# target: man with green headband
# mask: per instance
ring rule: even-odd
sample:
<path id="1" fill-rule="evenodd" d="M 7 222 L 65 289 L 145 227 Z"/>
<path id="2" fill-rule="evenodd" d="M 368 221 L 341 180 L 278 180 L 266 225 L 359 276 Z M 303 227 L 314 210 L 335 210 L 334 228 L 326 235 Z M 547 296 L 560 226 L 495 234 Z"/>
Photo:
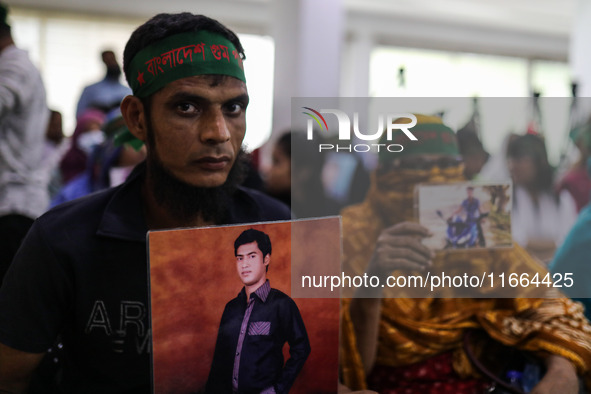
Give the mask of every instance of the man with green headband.
<path id="1" fill-rule="evenodd" d="M 291 214 L 283 204 L 239 185 L 244 155 L 241 146 L 245 131 L 245 113 L 248 97 L 242 65 L 243 49 L 236 35 L 218 22 L 202 15 L 182 14 L 159 14 L 138 28 L 127 43 L 124 54 L 124 72 L 134 94 L 123 99 L 121 109 L 130 133 L 119 135 L 118 141 L 137 146 L 146 143 L 147 159 L 135 169 L 123 185 L 57 206 L 36 221 L 18 253 L 0 293 L 0 391 L 19 392 L 25 390 L 45 352 L 60 334 L 64 345 L 63 370 L 60 385 L 64 392 L 150 392 L 150 335 L 146 243 L 146 231 L 151 230 L 289 219 Z"/>

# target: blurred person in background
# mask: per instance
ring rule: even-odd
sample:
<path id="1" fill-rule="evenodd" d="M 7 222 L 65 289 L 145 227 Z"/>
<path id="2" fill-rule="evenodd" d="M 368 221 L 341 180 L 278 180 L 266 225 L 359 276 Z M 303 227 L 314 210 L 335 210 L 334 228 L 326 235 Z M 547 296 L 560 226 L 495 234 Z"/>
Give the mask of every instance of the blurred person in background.
<path id="1" fill-rule="evenodd" d="M 78 117 L 76 127 L 70 141 L 70 147 L 64 155 L 59 165 L 62 181 L 62 185 L 65 185 L 77 176 L 85 171 L 93 147 L 104 141 L 104 136 L 101 130 L 105 117 L 104 113 L 96 109 L 88 109 Z"/>
<path id="2" fill-rule="evenodd" d="M 61 187 L 61 176 L 58 165 L 67 147 L 65 141 L 63 131 L 62 115 L 59 111 L 51 110 L 50 113 L 50 118 L 46 132 L 46 137 L 43 156 L 44 158 L 44 166 L 48 180 L 48 189 L 51 200 L 59 191 Z"/>
<path id="3" fill-rule="evenodd" d="M 110 50 L 106 50 L 101 53 L 101 57 L 106 69 L 106 77 L 101 81 L 85 87 L 77 104 L 76 117 L 80 117 L 87 109 L 92 108 L 98 109 L 106 113 L 113 109 L 118 108 L 123 98 L 132 93 L 130 88 L 120 83 L 121 69 L 116 59 L 114 52 Z"/>
<path id="4" fill-rule="evenodd" d="M 47 187 L 47 179 L 43 165 L 43 152 L 49 116 L 49 110 L 46 103 L 46 93 L 40 73 L 30 60 L 27 52 L 16 47 L 11 34 L 11 28 L 7 21 L 8 7 L 0 2 L 0 238 L 2 242 L 0 249 L 0 283 L 21 242 L 36 217 L 40 215 L 47 209 L 49 197 Z"/>
<path id="5" fill-rule="evenodd" d="M 93 148 L 89 156 L 87 166 L 85 170 L 61 188 L 60 192 L 51 200 L 51 207 L 86 195 L 104 189 L 122 184 L 135 166 L 145 159 L 146 155 L 144 146 L 134 148 L 127 144 L 117 145 L 115 141 L 117 135 L 122 134 L 129 131 L 120 112 L 118 108 L 107 115 L 104 130 L 105 140 Z"/>
<path id="6" fill-rule="evenodd" d="M 322 154 L 326 156 L 322 174 L 323 183 L 328 196 L 340 207 L 339 210 L 346 206 L 358 203 L 363 201 L 369 188 L 370 183 L 369 174 L 364 160 L 367 156 L 362 153 L 343 151 L 329 151 Z M 324 143 L 338 147 L 339 141 L 338 136 L 333 136 L 325 139 Z"/>
<path id="7" fill-rule="evenodd" d="M 279 199 L 290 206 L 295 217 L 300 218 L 318 217 L 338 214 L 339 208 L 337 203 L 327 196 L 322 179 L 322 172 L 324 167 L 326 155 L 318 152 L 318 141 L 308 140 L 304 132 L 290 132 L 283 133 L 277 142 L 273 150 L 272 165 L 266 177 L 266 189 L 269 194 Z"/>
<path id="8" fill-rule="evenodd" d="M 575 222 L 577 214 L 576 205 L 570 193 L 565 190 L 558 193 L 554 190 L 553 169 L 548 161 L 544 140 L 537 134 L 527 134 L 514 138 L 509 144 L 507 150 L 508 165 L 514 187 L 513 191 L 514 195 L 512 218 L 511 222 L 513 239 L 546 264 L 551 260 L 556 248 L 560 246 L 569 231 Z"/>
<path id="9" fill-rule="evenodd" d="M 510 142 L 519 136 L 516 134 L 511 132 L 505 136 L 502 141 L 501 146 L 497 152 L 492 154 L 483 166 L 478 174 L 477 179 L 479 181 L 489 182 L 504 181 L 510 181 L 511 177 L 507 163 L 507 149 Z"/>
<path id="10" fill-rule="evenodd" d="M 591 155 L 591 123 L 587 123 L 572 130 L 569 134 L 570 139 L 574 142 L 580 153 L 580 157 L 573 167 L 566 172 L 561 178 L 557 186 L 559 192 L 566 190 L 571 194 L 576 203 L 578 213 L 589 202 L 591 190 L 591 179 L 588 170 L 591 164 L 589 159 Z"/>
<path id="11" fill-rule="evenodd" d="M 278 138 L 273 148 L 271 165 L 265 175 L 265 191 L 270 195 L 278 199 L 290 207 L 291 203 L 291 132 L 286 132 Z"/>
<path id="12" fill-rule="evenodd" d="M 561 274 L 554 279 L 563 278 L 567 275 L 575 278 L 575 287 L 565 287 L 563 291 L 585 306 L 585 316 L 591 320 L 591 265 L 589 259 L 591 252 L 591 205 L 587 205 L 581 211 L 574 225 L 561 246 L 557 250 L 553 259 L 549 266 L 550 271 L 554 274 Z"/>
<path id="13" fill-rule="evenodd" d="M 478 136 L 475 131 L 468 128 L 458 130 L 457 135 L 459 150 L 464 163 L 464 176 L 469 180 L 476 179 L 490 157 L 489 153 L 484 148 Z"/>
<path id="14" fill-rule="evenodd" d="M 587 204 L 581 208 L 575 223 L 563 242 L 562 246 L 558 248 L 549 267 L 552 273 L 564 275 L 569 274 L 576 278 L 575 288 L 564 288 L 565 292 L 585 305 L 585 315 L 591 320 L 591 265 L 588 258 L 591 253 L 591 205 Z M 574 197 L 578 207 L 589 199 L 590 189 L 588 185 L 591 168 L 590 162 L 591 142 L 591 124 L 587 124 L 571 132 L 570 136 L 575 142 L 581 153 L 581 158 L 573 168 L 565 174 L 559 185 L 559 191 L 568 190 Z"/>
<path id="15" fill-rule="evenodd" d="M 476 330 L 486 337 L 493 350 L 508 348 L 516 352 L 525 351 L 535 355 L 546 367 L 546 373 L 531 392 L 577 394 L 579 387 L 577 372 L 591 385 L 591 327 L 583 315 L 581 305 L 565 298 L 403 298 L 403 291 L 379 287 L 362 289 L 366 298 L 345 299 L 342 318 L 341 369 L 345 385 L 355 389 L 368 388 L 383 393 L 441 393 L 468 394 L 484 392 L 494 385 L 470 359 L 464 344 L 467 333 Z M 418 141 L 405 145 L 403 151 L 395 154 L 382 153 L 366 199 L 363 203 L 346 208 L 342 212 L 343 250 L 343 271 L 345 275 L 376 275 L 384 284 L 388 275 L 423 275 L 428 271 L 433 274 L 464 275 L 484 267 L 495 272 L 510 272 L 541 271 L 542 267 L 518 245 L 508 248 L 433 252 L 422 244 L 421 240 L 432 235 L 429 229 L 414 221 L 415 186 L 421 183 L 449 183 L 465 181 L 455 135 L 438 117 L 416 115 L 418 123 L 412 130 Z M 496 359 L 509 364 L 506 354 L 494 352 Z"/>

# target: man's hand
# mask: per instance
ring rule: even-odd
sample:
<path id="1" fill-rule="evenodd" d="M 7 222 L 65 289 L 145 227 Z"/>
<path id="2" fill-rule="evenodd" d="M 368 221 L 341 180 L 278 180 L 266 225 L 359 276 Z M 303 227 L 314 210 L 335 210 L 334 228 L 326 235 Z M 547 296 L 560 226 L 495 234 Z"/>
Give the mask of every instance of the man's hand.
<path id="1" fill-rule="evenodd" d="M 27 353 L 9 347 L 0 343 L 0 392 L 17 393 L 23 393 L 27 390 L 32 374 L 43 357 L 45 353 Z"/>
<path id="2" fill-rule="evenodd" d="M 378 238 L 375 250 L 368 267 L 368 274 L 387 275 L 393 271 L 398 269 L 415 270 L 423 270 L 431 266 L 434 253 L 420 242 L 421 240 L 432 235 L 427 228 L 417 223 L 411 222 L 402 222 L 383 230 Z"/>
<path id="3" fill-rule="evenodd" d="M 550 355 L 546 360 L 547 372 L 539 383 L 532 389 L 531 394 L 550 394 L 554 393 L 567 394 L 577 394 L 579 391 L 579 383 L 575 368 L 570 361 L 562 357 L 554 355 Z"/>

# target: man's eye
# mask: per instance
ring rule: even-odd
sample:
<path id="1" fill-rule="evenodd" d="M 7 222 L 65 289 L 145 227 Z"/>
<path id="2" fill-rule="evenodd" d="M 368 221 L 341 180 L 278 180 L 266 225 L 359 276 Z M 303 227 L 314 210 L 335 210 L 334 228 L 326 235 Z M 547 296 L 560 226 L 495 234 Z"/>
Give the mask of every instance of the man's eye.
<path id="1" fill-rule="evenodd" d="M 196 106 L 192 104 L 188 103 L 183 103 L 181 104 L 180 104 L 176 107 L 182 112 L 187 113 L 192 112 L 196 112 L 197 110 Z"/>
<path id="2" fill-rule="evenodd" d="M 231 103 L 226 106 L 227 112 L 230 114 L 238 115 L 239 114 L 244 110 L 244 105 L 241 103 Z"/>

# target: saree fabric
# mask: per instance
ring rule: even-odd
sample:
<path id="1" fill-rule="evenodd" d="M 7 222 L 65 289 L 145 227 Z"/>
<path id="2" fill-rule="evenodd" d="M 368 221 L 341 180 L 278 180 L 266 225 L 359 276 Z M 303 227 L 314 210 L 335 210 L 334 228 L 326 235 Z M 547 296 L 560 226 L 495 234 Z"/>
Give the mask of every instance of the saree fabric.
<path id="1" fill-rule="evenodd" d="M 449 352 L 455 373 L 463 379 L 472 379 L 480 377 L 463 350 L 462 341 L 466 329 L 483 329 L 493 339 L 505 345 L 532 352 L 541 357 L 554 353 L 571 361 L 586 384 L 587 388 L 591 387 L 591 327 L 583 314 L 583 307 L 556 292 L 547 294 L 553 298 L 482 298 L 399 298 L 400 294 L 384 294 L 379 327 L 377 356 L 374 369 L 384 367 L 405 367 L 422 362 Z M 414 185 L 424 182 L 448 182 L 462 181 L 462 165 L 441 170 L 435 166 L 429 170 L 402 170 L 373 173 L 371 189 L 363 203 L 344 209 L 342 213 L 343 245 L 344 257 L 343 270 L 346 275 L 364 275 L 381 231 L 395 224 L 414 220 Z M 442 252 L 436 254 L 431 271 L 444 271 L 450 275 L 468 273 L 474 270 L 493 272 L 546 272 L 538 262 L 516 244 L 513 248 Z M 345 385 L 358 390 L 367 389 L 367 381 L 359 352 L 349 309 L 351 298 L 343 299 L 341 357 L 341 374 Z M 531 297 L 526 289 L 521 297 Z"/>

